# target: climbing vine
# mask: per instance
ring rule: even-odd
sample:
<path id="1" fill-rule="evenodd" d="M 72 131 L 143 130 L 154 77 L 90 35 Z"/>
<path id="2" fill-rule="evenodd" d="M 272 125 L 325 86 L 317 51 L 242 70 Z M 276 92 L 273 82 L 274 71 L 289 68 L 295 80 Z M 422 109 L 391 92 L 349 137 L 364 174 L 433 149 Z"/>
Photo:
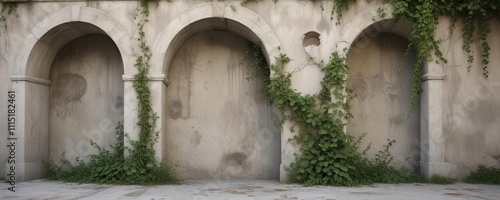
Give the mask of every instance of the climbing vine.
<path id="1" fill-rule="evenodd" d="M 358 0 L 332 0 L 333 2 L 333 3 L 331 11 L 331 20 L 333 20 L 335 15 L 337 20 L 337 24 L 339 24 L 342 17 L 342 13 L 347 10 L 349 9 L 350 5 L 356 2 Z"/>
<path id="2" fill-rule="evenodd" d="M 463 26 L 462 32 L 463 40 L 463 49 L 466 53 L 468 62 L 467 69 L 470 70 L 474 60 L 474 53 L 471 45 L 477 36 L 479 43 L 482 69 L 484 78 L 487 78 L 489 73 L 488 69 L 490 50 L 487 39 L 490 32 L 489 19 L 496 14 L 500 14 L 500 1 L 496 0 L 487 0 L 483 1 L 471 0 L 456 1 L 438 0 L 383 0 L 384 2 L 389 3 L 393 6 L 393 13 L 397 20 L 408 20 L 413 22 L 413 28 L 411 34 L 412 45 L 417 47 L 417 60 L 412 78 L 412 96 L 411 101 L 413 106 L 417 103 L 422 89 L 422 79 L 423 65 L 433 58 L 433 53 L 436 58 L 438 63 L 445 63 L 447 62 L 439 48 L 439 40 L 435 38 L 435 32 L 438 22 L 439 15 L 446 15 L 451 17 L 452 21 L 450 25 L 450 34 L 454 31 L 457 21 L 462 18 Z M 333 0 L 332 15 L 336 14 L 338 24 L 342 16 L 342 12 L 348 10 L 350 5 L 355 3 L 359 0 Z M 379 16 L 382 15 L 380 10 L 377 10 Z"/>
<path id="3" fill-rule="evenodd" d="M 138 9 L 133 18 L 137 20 L 138 32 L 138 40 L 140 52 L 136 60 L 135 66 L 138 72 L 134 77 L 133 86 L 136 92 L 138 103 L 137 107 L 138 118 L 139 136 L 138 141 L 130 140 L 131 147 L 129 156 L 125 163 L 126 178 L 127 182 L 136 182 L 141 183 L 150 182 L 154 183 L 167 181 L 164 177 L 158 176 L 158 173 L 163 174 L 162 171 L 170 171 L 165 164 L 157 163 L 153 146 L 157 142 L 158 132 L 154 130 L 158 117 L 152 108 L 151 97 L 151 93 L 148 84 L 148 73 L 150 66 L 149 62 L 151 57 L 151 52 L 146 40 L 144 26 L 149 20 L 149 0 L 140 0 Z"/>
<path id="4" fill-rule="evenodd" d="M 421 0 L 417 1 L 405 0 L 384 0 L 387 2 L 392 3 L 394 15 L 397 19 L 408 20 L 414 22 L 411 34 L 412 39 L 417 45 L 417 61 L 412 79 L 413 84 L 412 103 L 415 104 L 418 100 L 421 89 L 422 80 L 421 78 L 423 65 L 432 58 L 432 52 L 438 58 L 437 62 L 447 62 L 438 46 L 439 41 L 434 37 L 436 27 L 438 23 L 438 17 L 441 15 L 447 15 L 451 17 L 450 34 L 455 29 L 455 25 L 458 19 L 462 19 L 464 25 L 462 30 L 463 42 L 463 48 L 467 56 L 468 67 L 469 71 L 474 59 L 473 53 L 471 45 L 474 41 L 477 27 L 480 46 L 480 53 L 482 60 L 483 77 L 487 78 L 488 74 L 489 54 L 490 48 L 487 42 L 487 38 L 490 31 L 488 22 L 491 16 L 500 12 L 500 1 L 492 0 L 478 1 L 474 0 L 454 1 L 430 0 Z"/>

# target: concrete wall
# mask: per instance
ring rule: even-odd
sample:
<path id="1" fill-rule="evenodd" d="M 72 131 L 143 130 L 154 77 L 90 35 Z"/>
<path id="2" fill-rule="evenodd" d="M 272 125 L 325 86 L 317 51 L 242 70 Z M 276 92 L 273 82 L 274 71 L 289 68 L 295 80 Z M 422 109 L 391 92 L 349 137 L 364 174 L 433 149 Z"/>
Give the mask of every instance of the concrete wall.
<path id="1" fill-rule="evenodd" d="M 348 65 L 349 65 L 347 86 L 354 91 L 354 97 L 351 102 L 353 118 L 348 125 L 347 129 L 349 134 L 360 137 L 363 133 L 367 133 L 360 145 L 360 151 L 371 145 L 367 154 L 372 158 L 388 144 L 388 139 L 397 141 L 390 150 L 396 166 L 402 166 L 412 170 L 419 168 L 420 144 L 420 122 L 419 105 L 415 106 L 410 113 L 411 77 L 415 62 L 415 53 L 413 52 L 404 57 L 409 41 L 397 35 L 386 33 L 382 33 L 374 37 L 370 37 L 366 46 L 352 51 L 348 54 Z M 360 38 L 352 45 L 357 46 L 367 38 Z"/>
<path id="2" fill-rule="evenodd" d="M 65 45 L 54 59 L 51 69 L 50 76 L 52 83 L 50 90 L 49 150 L 50 154 L 49 159 L 57 161 L 64 152 L 66 159 L 74 162 L 76 157 L 86 161 L 88 155 L 96 154 L 97 150 L 91 146 L 89 140 L 91 140 L 100 146 L 109 149 L 109 144 L 115 144 L 116 140 L 115 128 L 118 122 L 123 122 L 123 67 L 118 49 L 108 36 L 93 34 L 78 38 Z"/>
<path id="3" fill-rule="evenodd" d="M 260 77 L 250 78 L 254 72 L 250 58 L 246 53 L 248 41 L 232 33 L 217 31 L 211 31 L 194 36 L 181 46 L 170 65 L 168 78 L 171 83 L 167 89 L 167 110 L 164 152 L 165 159 L 172 164 L 178 164 L 177 172 L 180 179 L 209 179 L 218 178 L 227 179 L 231 178 L 240 179 L 278 179 L 279 175 L 280 155 L 280 135 L 278 129 L 277 110 L 269 103 L 264 87 L 264 79 Z"/>
<path id="4" fill-rule="evenodd" d="M 448 32 L 449 19 L 441 18 L 435 36 L 443 41 L 440 46 L 449 62 L 445 64 L 432 62 L 426 64 L 420 112 L 416 111 L 400 126 L 386 120 L 399 121 L 406 112 L 408 84 L 400 76 L 408 77 L 409 70 L 398 71 L 394 68 L 402 53 L 404 40 L 378 34 L 384 32 L 408 38 L 412 24 L 392 20 L 391 7 L 379 1 L 359 1 L 346 12 L 338 25 L 329 12 L 333 1 L 261 1 L 242 6 L 239 1 L 193 1 L 175 0 L 170 3 L 166 1 L 150 6 L 150 22 L 145 26 L 146 38 L 152 54 L 150 74 L 153 108 L 160 118 L 156 127 L 161 139 L 155 146 L 158 160 L 164 158 L 186 164 L 192 161 L 170 155 L 169 147 L 180 146 L 174 151 L 196 154 L 188 149 L 196 130 L 202 135 L 201 121 L 212 120 L 220 126 L 212 129 L 204 128 L 215 137 L 221 137 L 216 130 L 237 130 L 232 125 L 220 122 L 223 104 L 213 102 L 214 117 L 210 119 L 202 99 L 216 97 L 206 95 L 203 81 L 209 81 L 207 86 L 216 86 L 214 81 L 193 72 L 189 86 L 200 99 L 189 98 L 190 107 L 200 110 L 179 110 L 179 117 L 174 120 L 170 115 L 169 106 L 176 99 L 170 99 L 174 84 L 188 87 L 184 79 L 177 81 L 170 73 L 188 73 L 173 66 L 188 55 L 182 45 L 198 34 L 213 35 L 213 41 L 223 43 L 262 42 L 263 51 L 271 64 L 281 51 L 293 59 L 286 67 L 286 71 L 293 72 L 292 87 L 305 94 L 316 94 L 320 88 L 321 72 L 314 63 L 328 60 L 332 52 L 350 48 L 349 61 L 356 66 L 351 68 L 349 82 L 364 81 L 370 85 L 356 90 L 368 89 L 365 101 L 357 97 L 353 110 L 355 118 L 349 129 L 354 135 L 368 130 L 367 142 L 372 142 L 375 150 L 387 137 L 396 139 L 394 153 L 403 158 L 411 157 L 417 148 L 414 143 L 420 134 L 420 167 L 424 175 L 439 174 L 462 177 L 479 164 L 498 166 L 497 122 L 498 90 L 499 36 L 500 26 L 498 20 L 492 21 L 490 79 L 481 78 L 480 63 L 476 62 L 469 73 L 466 68 L 465 55 L 461 48 L 460 26 L 450 39 Z M 100 139 L 93 131 L 107 132 L 121 117 L 108 110 L 117 105 L 116 98 L 121 93 L 114 89 L 123 86 L 123 118 L 125 131 L 133 138 L 137 137 L 136 113 L 137 103 L 132 85 L 135 72 L 134 62 L 138 52 L 137 31 L 133 15 L 137 7 L 137 1 L 103 1 L 89 2 L 83 1 L 23 1 L 5 21 L 6 28 L 0 23 L 0 95 L 6 95 L 9 88 L 17 90 L 19 106 L 17 130 L 20 138 L 18 152 L 19 181 L 42 177 L 42 162 L 58 153 L 50 143 L 66 140 L 48 132 L 63 124 L 57 132 L 62 135 L 72 126 L 66 121 L 78 119 L 73 125 L 77 129 L 71 139 L 78 150 L 88 138 Z M 290 123 L 286 121 L 281 130 L 280 139 L 281 152 L 277 153 L 274 145 L 263 152 L 250 152 L 233 145 L 245 139 L 244 133 L 233 140 L 217 140 L 207 143 L 227 142 L 226 149 L 209 148 L 204 136 L 200 139 L 199 150 L 213 149 L 214 159 L 210 169 L 215 175 L 224 155 L 243 152 L 247 158 L 260 163 L 252 166 L 273 166 L 280 162 L 280 179 L 286 181 L 285 167 L 293 161 L 299 145 L 287 141 L 295 135 L 289 131 Z M 87 90 L 80 100 L 72 103 L 87 108 L 68 118 L 58 117 L 55 95 L 59 74 L 79 74 L 87 83 Z M 243 56 L 242 45 L 233 45 L 215 50 L 207 38 L 193 45 L 205 50 L 198 54 L 200 66 L 214 57 L 218 67 L 206 75 L 224 74 L 214 80 L 230 81 L 224 69 L 231 54 L 236 58 Z M 77 59 L 57 55 L 81 52 L 96 66 L 105 66 L 106 59 L 95 55 L 102 50 L 92 48 L 96 45 L 108 52 L 114 51 L 109 62 L 123 65 L 123 71 L 103 72 L 95 79 L 84 71 L 79 71 Z M 65 50 L 61 49 L 75 39 L 90 34 L 106 35 L 108 39 L 102 42 L 90 42 Z M 248 101 L 237 101 L 243 110 L 254 110 L 243 118 L 230 117 L 230 119 L 259 124 L 263 117 L 252 120 L 255 110 L 247 108 Z M 313 32 L 319 38 L 304 49 L 304 34 Z M 383 117 L 375 118 L 369 110 L 360 108 L 374 104 L 385 106 L 376 107 Z M 5 140 L 0 140 L 0 162 L 5 163 L 7 150 Z M 256 172 L 249 176 L 238 174 L 233 177 L 276 177 L 275 171 L 264 176 Z M 256 85 L 251 81 L 238 92 L 246 91 L 255 94 Z M 0 114 L 0 130 L 7 130 L 6 114 Z M 101 108 L 87 106 L 93 97 L 99 98 Z M 375 120 L 360 124 L 361 117 L 369 114 Z M 168 133 L 176 126 L 182 131 L 173 134 L 187 134 L 177 137 Z M 186 90 L 180 90 L 179 101 L 186 103 Z M 97 93 L 95 85 L 101 85 L 102 91 L 109 89 L 114 92 Z M 388 108 L 394 93 L 399 97 L 393 101 L 395 110 Z M 281 155 L 278 160 L 266 164 L 265 159 Z M 383 8 L 388 14 L 382 18 L 376 13 Z M 101 139 L 105 143 L 113 138 L 106 133 Z M 248 133 L 255 126 L 240 128 Z M 4 103 L 0 108 L 0 113 L 7 113 Z M 262 160 L 257 161 L 251 156 L 262 155 Z M 363 68 L 364 62 L 374 66 L 370 68 Z M 417 119 L 420 113 L 420 128 L 416 127 Z M 190 131 L 188 123 L 198 124 Z M 211 31 L 232 32 L 218 35 Z M 377 121 L 384 126 L 372 128 Z M 389 84 L 401 84 L 395 90 Z M 240 71 L 238 76 L 242 81 L 244 72 Z M 124 83 L 117 80 L 122 73 Z M 356 56 L 354 49 L 364 53 Z M 102 80 L 101 84 L 95 84 L 93 80 Z M 201 116 L 193 116 L 197 111 Z M 59 72 L 52 69 L 61 68 Z"/>
<path id="5" fill-rule="evenodd" d="M 475 59 L 470 71 L 467 70 L 467 58 L 465 54 L 461 49 L 463 42 L 458 34 L 449 37 L 444 45 L 446 49 L 446 56 L 449 62 L 444 68 L 444 72 L 447 76 L 444 85 L 443 106 L 444 136 L 443 134 L 444 157 L 445 161 L 451 164 L 450 176 L 462 178 L 472 170 L 476 169 L 478 165 L 483 165 L 496 167 L 500 167 L 500 51 L 500 38 L 498 34 L 500 31 L 500 17 L 490 21 L 491 28 L 492 32 L 489 38 L 488 42 L 491 48 L 490 62 L 489 67 L 489 78 L 484 78 L 478 46 L 478 42 L 471 45 L 474 51 Z M 461 26 L 456 28 L 461 30 Z"/>

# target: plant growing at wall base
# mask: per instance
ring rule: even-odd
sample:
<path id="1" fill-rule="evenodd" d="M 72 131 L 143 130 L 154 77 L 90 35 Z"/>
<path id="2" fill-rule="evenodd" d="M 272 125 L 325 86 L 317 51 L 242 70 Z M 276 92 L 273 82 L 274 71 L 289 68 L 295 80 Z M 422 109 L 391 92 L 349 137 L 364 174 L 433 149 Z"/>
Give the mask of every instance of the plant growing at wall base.
<path id="1" fill-rule="evenodd" d="M 66 159 L 64 152 L 61 156 L 59 165 L 54 162 L 48 163 L 46 167 L 47 171 L 47 178 L 50 180 L 60 180 L 69 182 L 90 183 L 98 183 L 102 184 L 111 183 L 119 183 L 123 182 L 124 176 L 124 171 L 123 164 L 125 160 L 124 155 L 124 149 L 123 138 L 124 140 L 123 126 L 120 124 L 116 127 L 117 141 L 114 146 L 111 146 L 112 151 L 109 151 L 99 146 L 91 140 L 90 142 L 92 147 L 96 148 L 98 150 L 98 154 L 89 156 L 89 162 L 85 163 L 77 157 L 76 161 L 76 165 L 72 165 L 70 161 Z"/>
<path id="2" fill-rule="evenodd" d="M 467 183 L 478 184 L 489 184 L 500 185 L 500 168 L 488 167 L 480 165 L 476 171 L 471 172 L 471 174 L 463 180 Z"/>

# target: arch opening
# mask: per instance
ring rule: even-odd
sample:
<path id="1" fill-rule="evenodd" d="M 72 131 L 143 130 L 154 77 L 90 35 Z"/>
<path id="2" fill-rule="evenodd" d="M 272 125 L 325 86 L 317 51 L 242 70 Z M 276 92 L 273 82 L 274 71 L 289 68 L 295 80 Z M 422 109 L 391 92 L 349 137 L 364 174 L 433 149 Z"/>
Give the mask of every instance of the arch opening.
<path id="1" fill-rule="evenodd" d="M 256 43 L 260 40 L 249 28 L 233 20 L 221 18 L 209 18 L 192 23 L 177 34 L 169 48 L 176 50 L 172 55 L 165 55 L 165 72 L 170 83 L 166 90 L 166 96 L 164 106 L 164 114 L 163 159 L 170 163 L 180 165 L 178 175 L 182 179 L 278 179 L 280 175 L 281 153 L 281 143 L 277 111 L 274 107 L 268 103 L 263 77 L 256 77 L 251 74 L 255 71 L 250 67 L 252 61 L 247 52 L 249 43 Z"/>
<path id="2" fill-rule="evenodd" d="M 361 150 L 371 144 L 368 156 L 374 158 L 376 153 L 383 149 L 383 145 L 388 144 L 388 140 L 396 140 L 390 151 L 394 157 L 393 164 L 412 170 L 420 167 L 420 105 L 412 107 L 410 102 L 412 85 L 411 78 L 416 60 L 416 51 L 412 49 L 406 54 L 407 49 L 410 42 L 406 37 L 411 29 L 411 25 L 407 23 L 385 20 L 380 24 L 374 24 L 365 29 L 352 44 L 347 56 L 347 61 L 349 65 L 347 86 L 354 91 L 355 96 L 351 102 L 353 118 L 347 126 L 348 133 L 355 136 L 361 136 L 363 132 L 367 134 L 360 145 Z"/>
<path id="3" fill-rule="evenodd" d="M 77 157 L 85 160 L 88 155 L 95 153 L 89 142 L 90 139 L 102 146 L 107 147 L 110 141 L 117 140 L 114 131 L 117 121 L 123 121 L 123 88 L 122 77 L 124 69 L 121 54 L 113 39 L 102 29 L 90 23 L 84 22 L 65 22 L 50 28 L 43 29 L 39 27 L 33 28 L 41 35 L 37 40 L 28 39 L 22 48 L 25 50 L 32 46 L 27 57 L 21 57 L 17 64 L 23 67 L 15 68 L 21 70 L 12 74 L 13 88 L 18 91 L 25 101 L 25 109 L 20 114 L 21 121 L 20 126 L 27 127 L 22 132 L 25 151 L 19 161 L 20 176 L 19 180 L 29 180 L 44 177 L 44 164 L 50 160 L 59 161 L 60 156 L 65 153 L 67 159 L 73 160 Z"/>
<path id="4" fill-rule="evenodd" d="M 113 41 L 104 34 L 87 34 L 70 41 L 59 50 L 51 65 L 49 77 L 52 82 L 49 91 L 49 160 L 58 161 L 60 156 L 64 154 L 65 158 L 72 162 L 76 162 L 76 158 L 87 161 L 89 155 L 98 154 L 97 150 L 90 145 L 89 139 L 105 149 L 110 149 L 109 144 L 115 144 L 116 138 L 115 129 L 119 122 L 123 122 L 123 99 L 124 91 L 122 78 L 123 70 L 121 55 Z"/>

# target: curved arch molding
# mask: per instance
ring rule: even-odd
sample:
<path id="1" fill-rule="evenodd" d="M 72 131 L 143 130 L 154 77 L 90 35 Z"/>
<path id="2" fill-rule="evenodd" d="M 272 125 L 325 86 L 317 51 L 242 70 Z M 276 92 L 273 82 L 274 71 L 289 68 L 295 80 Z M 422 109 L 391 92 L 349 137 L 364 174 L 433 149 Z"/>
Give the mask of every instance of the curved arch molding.
<path id="1" fill-rule="evenodd" d="M 237 5 L 228 5 L 218 2 L 202 4 L 193 7 L 185 11 L 170 21 L 168 25 L 163 30 L 155 40 L 152 50 L 152 58 L 151 62 L 152 66 L 151 73 L 168 73 L 168 68 L 173 56 L 182 43 L 195 34 L 215 29 L 233 32 L 252 42 L 261 42 L 265 53 L 269 63 L 275 62 L 271 59 L 279 55 L 278 48 L 280 45 L 279 41 L 269 25 L 266 22 L 266 20 L 247 8 Z M 204 21 L 209 23 L 196 23 Z"/>

